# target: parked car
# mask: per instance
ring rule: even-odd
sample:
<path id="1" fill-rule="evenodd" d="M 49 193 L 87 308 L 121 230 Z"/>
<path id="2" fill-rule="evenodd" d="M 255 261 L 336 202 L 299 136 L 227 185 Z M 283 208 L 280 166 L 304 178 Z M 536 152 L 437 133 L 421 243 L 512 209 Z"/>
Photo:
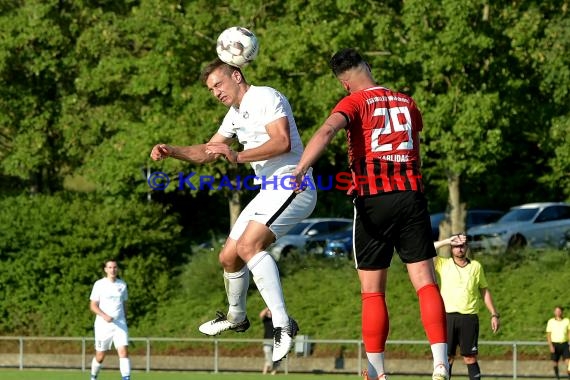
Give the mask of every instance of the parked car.
<path id="1" fill-rule="evenodd" d="M 485 209 L 471 209 L 467 210 L 466 225 L 466 230 L 472 227 L 480 225 L 487 224 L 495 222 L 504 215 L 504 211 Z M 433 240 L 435 241 L 439 240 L 439 226 L 441 222 L 445 217 L 445 212 L 438 212 L 430 215 Z M 456 232 L 461 232 L 459 231 L 453 231 Z"/>
<path id="2" fill-rule="evenodd" d="M 540 203 L 532 203 L 515 206 L 495 223 L 475 227 L 468 229 L 467 233 L 471 241 L 470 246 L 473 251 L 484 251 L 501 253 L 526 247 L 540 248 L 551 247 L 560 248 L 560 244 L 565 238 L 565 234 L 570 228 L 570 204 L 558 202 L 544 202 Z"/>
<path id="3" fill-rule="evenodd" d="M 352 225 L 352 219 L 344 218 L 309 218 L 302 221 L 292 228 L 287 235 L 285 235 L 280 238 L 268 248 L 268 252 L 277 260 L 288 255 L 291 251 L 296 250 L 300 252 L 304 251 L 306 241 L 310 237 L 322 234 L 326 234 L 340 230 L 344 228 L 348 225 Z"/>
<path id="4" fill-rule="evenodd" d="M 306 240 L 305 251 L 310 254 L 320 255 L 329 258 L 345 257 L 351 260 L 353 249 L 353 226 L 351 222 L 349 225 L 338 231 L 327 234 L 311 236 Z"/>

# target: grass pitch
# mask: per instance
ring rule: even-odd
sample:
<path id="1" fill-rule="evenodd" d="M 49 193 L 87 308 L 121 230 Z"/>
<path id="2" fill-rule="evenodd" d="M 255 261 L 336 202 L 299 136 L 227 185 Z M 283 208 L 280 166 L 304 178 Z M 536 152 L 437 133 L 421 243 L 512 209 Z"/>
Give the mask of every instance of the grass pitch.
<path id="1" fill-rule="evenodd" d="M 283 378 L 285 380 L 322 380 L 326 379 L 337 380 L 352 380 L 361 379 L 361 377 L 354 374 L 350 375 L 338 374 L 287 374 L 279 373 L 274 376 L 257 373 L 240 373 L 228 372 L 215 374 L 211 373 L 177 372 L 168 372 L 154 371 L 149 373 L 143 372 L 133 372 L 131 375 L 132 380 L 244 380 L 250 380 L 273 379 Z M 89 372 L 52 370 L 8 370 L 0 369 L 0 379 L 5 380 L 89 380 Z M 119 371 L 111 370 L 100 372 L 98 380 L 116 380 L 120 379 Z M 422 376 L 416 376 L 390 375 L 390 380 L 424 380 L 430 377 Z M 485 380 L 499 380 L 499 378 L 494 378 L 485 376 Z M 509 378 L 500 378 L 504 380 Z"/>

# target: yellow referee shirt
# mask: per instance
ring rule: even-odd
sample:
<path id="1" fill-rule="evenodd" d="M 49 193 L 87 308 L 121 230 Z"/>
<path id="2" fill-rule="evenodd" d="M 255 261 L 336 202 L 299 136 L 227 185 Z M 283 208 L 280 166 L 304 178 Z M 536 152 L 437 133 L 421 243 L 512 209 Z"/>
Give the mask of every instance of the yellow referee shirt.
<path id="1" fill-rule="evenodd" d="M 546 332 L 551 334 L 551 341 L 554 343 L 564 343 L 568 342 L 568 334 L 570 327 L 570 321 L 567 317 L 560 320 L 556 320 L 555 318 L 551 318 L 547 323 Z"/>
<path id="2" fill-rule="evenodd" d="M 445 306 L 446 312 L 451 313 L 455 312 L 463 314 L 477 314 L 481 305 L 481 296 L 480 289 L 487 288 L 488 284 L 481 264 L 475 260 L 470 260 L 470 263 L 462 267 L 455 264 L 452 258 L 437 257 L 435 260 L 435 268 L 439 278 L 440 290 Z"/>

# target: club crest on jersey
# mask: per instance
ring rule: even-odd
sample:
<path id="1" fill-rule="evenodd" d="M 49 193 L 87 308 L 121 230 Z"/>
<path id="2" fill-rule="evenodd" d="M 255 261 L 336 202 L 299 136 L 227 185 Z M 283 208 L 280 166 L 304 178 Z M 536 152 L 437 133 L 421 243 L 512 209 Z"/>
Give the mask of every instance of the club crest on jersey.
<path id="1" fill-rule="evenodd" d="M 249 114 L 247 111 L 243 113 L 242 116 L 244 119 L 248 119 L 249 118 Z"/>

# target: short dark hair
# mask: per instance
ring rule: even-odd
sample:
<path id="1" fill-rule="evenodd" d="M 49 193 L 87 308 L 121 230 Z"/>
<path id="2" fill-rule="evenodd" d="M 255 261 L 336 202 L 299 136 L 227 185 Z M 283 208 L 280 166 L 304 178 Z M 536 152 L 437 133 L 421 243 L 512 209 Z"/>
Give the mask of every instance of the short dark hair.
<path id="1" fill-rule="evenodd" d="M 113 262 L 115 262 L 118 266 L 118 261 L 116 259 L 110 258 L 108 259 L 106 259 L 103 263 L 102 268 L 105 269 L 108 263 Z"/>
<path id="2" fill-rule="evenodd" d="M 227 74 L 230 75 L 236 70 L 240 73 L 243 78 L 245 78 L 242 73 L 240 68 L 230 65 L 218 58 L 216 58 L 205 66 L 201 73 L 201 80 L 203 84 L 205 84 L 210 74 L 218 68 L 223 67 Z"/>
<path id="3" fill-rule="evenodd" d="M 341 50 L 334 54 L 330 60 L 329 64 L 335 76 L 337 76 L 352 68 L 358 67 L 360 65 L 365 62 L 361 55 L 353 48 L 346 48 Z"/>

